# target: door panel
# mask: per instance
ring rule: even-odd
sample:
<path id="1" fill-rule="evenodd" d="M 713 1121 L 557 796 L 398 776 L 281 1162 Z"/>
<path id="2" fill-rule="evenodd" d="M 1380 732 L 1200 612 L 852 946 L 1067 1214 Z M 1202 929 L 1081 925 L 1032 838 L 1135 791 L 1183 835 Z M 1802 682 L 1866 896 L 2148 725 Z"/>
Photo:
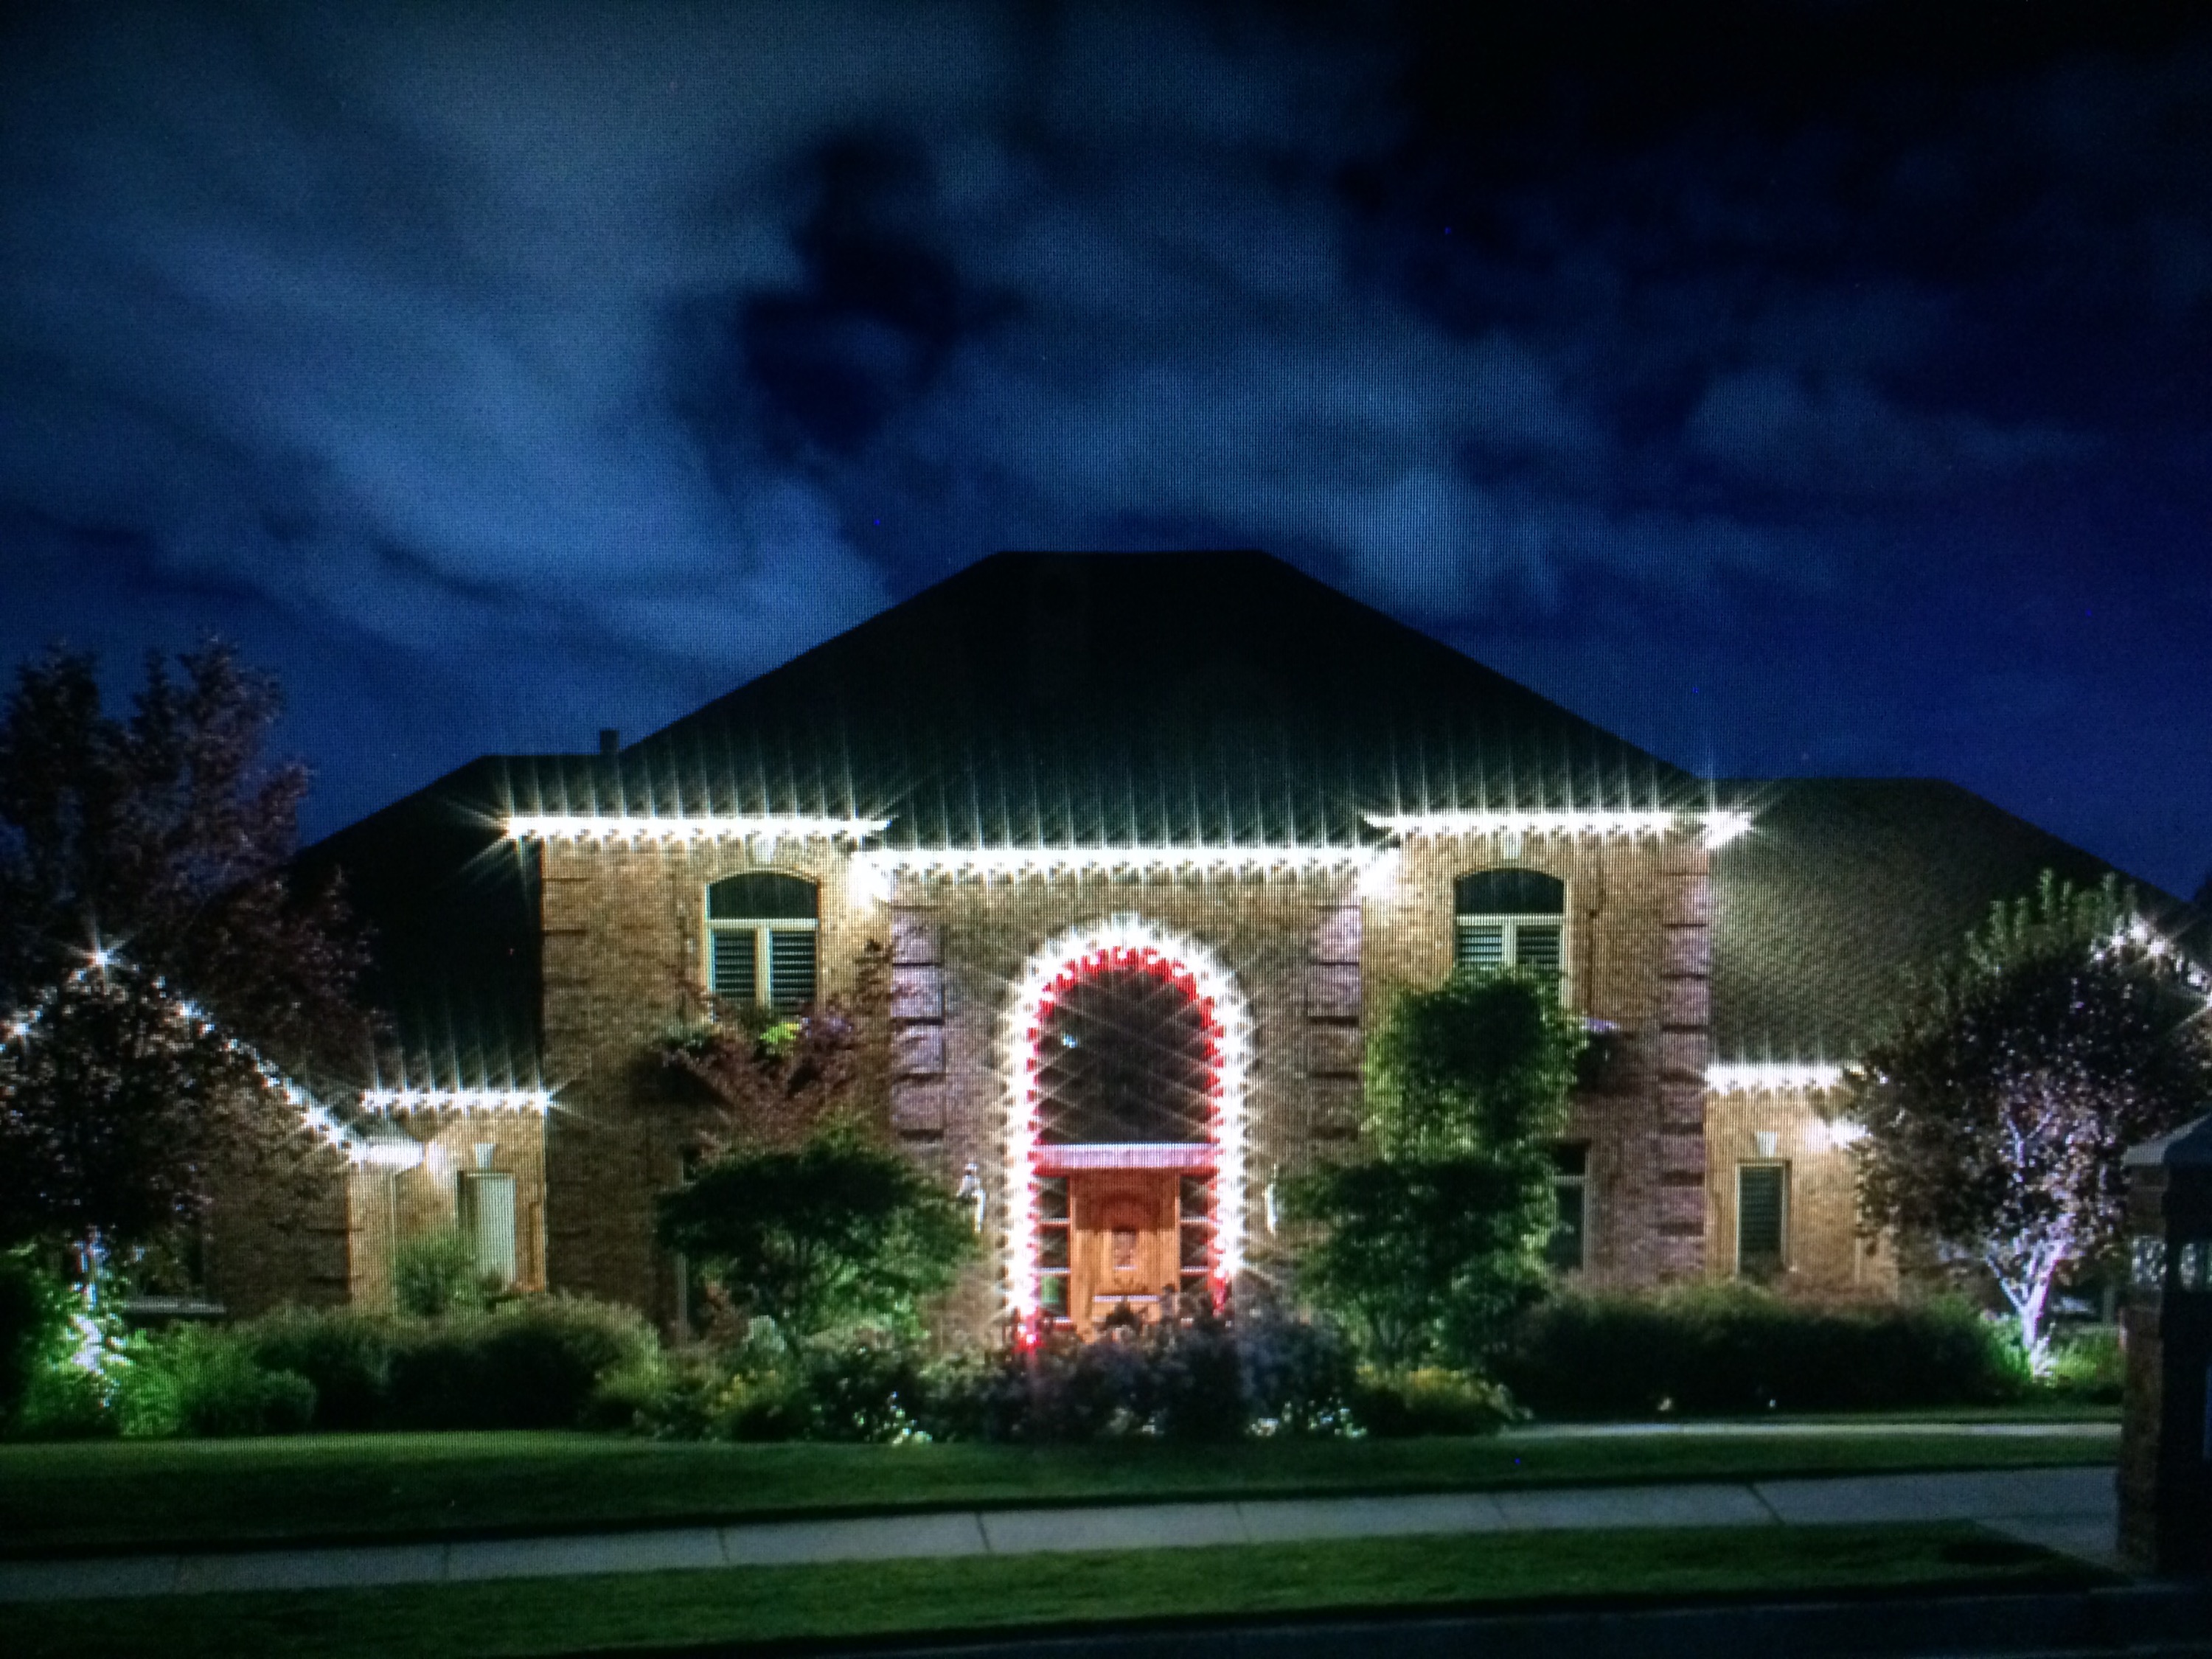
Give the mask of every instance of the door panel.
<path id="1" fill-rule="evenodd" d="M 1126 1303 L 1141 1320 L 1155 1318 L 1160 1291 L 1177 1283 L 1180 1266 L 1176 1175 L 1170 1171 L 1113 1170 L 1081 1173 L 1070 1177 L 1073 1212 L 1070 1311 L 1079 1334 L 1088 1338 L 1115 1306 Z"/>

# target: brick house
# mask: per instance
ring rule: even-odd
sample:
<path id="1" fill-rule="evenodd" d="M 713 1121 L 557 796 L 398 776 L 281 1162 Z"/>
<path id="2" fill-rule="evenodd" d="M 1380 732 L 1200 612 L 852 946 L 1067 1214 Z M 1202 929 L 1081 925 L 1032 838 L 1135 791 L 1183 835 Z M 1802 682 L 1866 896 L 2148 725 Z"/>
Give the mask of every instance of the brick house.
<path id="1" fill-rule="evenodd" d="M 214 1249 L 213 1285 L 233 1304 L 387 1297 L 394 1237 L 459 1218 L 489 1267 L 516 1281 L 631 1302 L 672 1329 L 684 1317 L 682 1273 L 652 1242 L 652 1198 L 676 1182 L 704 1111 L 649 1060 L 649 1047 L 697 991 L 788 1008 L 860 994 L 876 1059 L 869 1106 L 921 1165 L 977 1200 L 987 1257 L 957 1297 L 951 1323 L 977 1332 L 1012 1311 L 1085 1323 L 1114 1304 L 1280 1272 L 1275 1187 L 1304 1165 L 1357 1150 L 1364 1036 L 1397 988 L 1437 981 L 1457 963 L 1515 963 L 1550 974 L 1603 1048 L 1559 1147 L 1558 1267 L 1594 1284 L 1636 1287 L 1746 1274 L 1814 1294 L 1884 1293 L 1895 1264 L 1856 1235 L 1850 1162 L 1821 1100 L 1865 1040 L 1901 969 L 1946 946 L 2045 868 L 2095 881 L 2106 866 L 1950 784 L 1917 781 L 1720 781 L 1697 778 L 1261 553 L 1144 556 L 998 555 L 625 748 L 607 733 L 598 755 L 485 757 L 312 849 L 310 864 L 340 866 L 374 926 L 401 1052 L 363 1097 L 380 1116 L 313 1229 L 284 1240 L 252 1227 Z"/>

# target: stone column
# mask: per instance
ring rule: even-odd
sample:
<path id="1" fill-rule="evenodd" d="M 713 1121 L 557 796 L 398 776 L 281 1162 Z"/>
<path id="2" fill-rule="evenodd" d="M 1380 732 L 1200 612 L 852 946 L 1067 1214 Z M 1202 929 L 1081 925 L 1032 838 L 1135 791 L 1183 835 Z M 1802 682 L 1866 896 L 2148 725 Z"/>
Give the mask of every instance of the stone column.
<path id="1" fill-rule="evenodd" d="M 1705 1073 L 1711 1052 L 1709 979 L 1711 906 L 1710 857 L 1698 830 L 1670 833 L 1661 846 L 1662 948 L 1659 981 L 1660 1068 L 1656 1142 L 1657 1276 L 1662 1283 L 1700 1279 L 1706 1272 L 1707 1218 L 1705 1121 Z"/>

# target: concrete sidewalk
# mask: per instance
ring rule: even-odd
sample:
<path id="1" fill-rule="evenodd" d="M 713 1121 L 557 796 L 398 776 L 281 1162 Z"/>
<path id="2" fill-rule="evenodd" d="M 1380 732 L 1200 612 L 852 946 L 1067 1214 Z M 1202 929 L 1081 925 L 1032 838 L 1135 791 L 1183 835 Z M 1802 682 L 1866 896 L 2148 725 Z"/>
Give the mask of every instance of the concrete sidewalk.
<path id="1" fill-rule="evenodd" d="M 0 1602 L 258 1590 L 305 1589 L 974 1555 L 1121 1550 L 1403 1535 L 1559 1529 L 1795 1526 L 1978 1522 L 2022 1540 L 2110 1565 L 2117 1518 L 2112 1471 L 2094 1468 L 1398 1496 L 952 1511 L 450 1542 L 0 1562 Z"/>

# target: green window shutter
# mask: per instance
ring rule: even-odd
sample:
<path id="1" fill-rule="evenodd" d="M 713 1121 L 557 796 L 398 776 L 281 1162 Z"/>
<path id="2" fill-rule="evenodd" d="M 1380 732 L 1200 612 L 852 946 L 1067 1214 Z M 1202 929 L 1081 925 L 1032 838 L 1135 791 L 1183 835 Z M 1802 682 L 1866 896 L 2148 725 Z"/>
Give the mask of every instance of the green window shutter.
<path id="1" fill-rule="evenodd" d="M 1458 924 L 1456 936 L 1455 967 L 1462 969 L 1494 969 L 1505 964 L 1505 927 L 1503 922 L 1462 922 Z"/>
<path id="2" fill-rule="evenodd" d="M 1779 1164 L 1739 1165 L 1738 1180 L 1738 1268 L 1741 1273 L 1755 1276 L 1778 1271 L 1784 1265 L 1787 1189 L 1787 1168 Z"/>
<path id="3" fill-rule="evenodd" d="M 712 935 L 712 990 L 715 996 L 749 1005 L 757 1000 L 757 932 L 749 928 L 716 928 Z"/>
<path id="4" fill-rule="evenodd" d="M 814 1000 L 816 990 L 817 934 L 810 931 L 775 929 L 769 933 L 770 981 L 769 1002 L 777 1010 L 792 1011 L 805 1007 Z"/>
<path id="5" fill-rule="evenodd" d="M 1515 958 L 1516 965 L 1538 972 L 1556 975 L 1562 970 L 1562 929 L 1559 925 L 1520 923 L 1516 927 Z"/>

